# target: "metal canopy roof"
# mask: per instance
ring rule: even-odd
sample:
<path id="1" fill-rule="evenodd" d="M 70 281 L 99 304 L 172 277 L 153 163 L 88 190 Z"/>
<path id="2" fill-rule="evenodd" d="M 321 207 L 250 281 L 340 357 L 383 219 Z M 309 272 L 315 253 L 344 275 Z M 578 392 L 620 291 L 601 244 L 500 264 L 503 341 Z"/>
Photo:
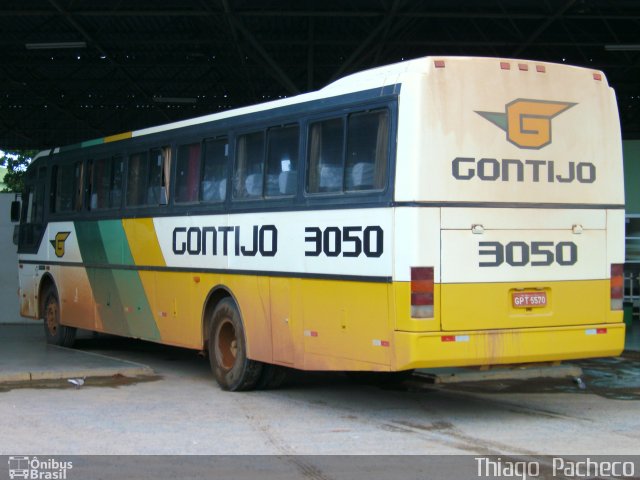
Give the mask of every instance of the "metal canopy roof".
<path id="1" fill-rule="evenodd" d="M 0 75 L 0 149 L 11 149 L 59 146 L 317 89 L 342 76 L 370 67 L 428 55 L 467 55 L 513 57 L 578 65 L 603 70 L 617 93 L 624 138 L 640 138 L 640 3 L 636 0 L 379 0 L 133 0 L 122 1 L 22 0 L 0 3 Z"/>

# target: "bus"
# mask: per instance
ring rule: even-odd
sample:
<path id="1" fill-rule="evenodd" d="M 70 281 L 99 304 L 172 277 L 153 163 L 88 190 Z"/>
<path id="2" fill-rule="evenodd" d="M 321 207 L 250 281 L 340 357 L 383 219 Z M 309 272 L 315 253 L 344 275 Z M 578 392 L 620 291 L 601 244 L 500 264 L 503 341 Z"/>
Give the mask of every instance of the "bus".
<path id="1" fill-rule="evenodd" d="M 79 328 L 208 352 L 214 376 L 223 389 L 234 391 L 277 386 L 282 369 L 403 373 L 420 368 L 542 363 L 619 354 L 623 347 L 624 195 L 620 129 L 615 96 L 602 72 L 560 64 L 498 58 L 424 57 L 349 75 L 318 91 L 40 152 L 27 169 L 18 228 L 20 314 L 43 321 L 47 343 L 70 346 Z"/>

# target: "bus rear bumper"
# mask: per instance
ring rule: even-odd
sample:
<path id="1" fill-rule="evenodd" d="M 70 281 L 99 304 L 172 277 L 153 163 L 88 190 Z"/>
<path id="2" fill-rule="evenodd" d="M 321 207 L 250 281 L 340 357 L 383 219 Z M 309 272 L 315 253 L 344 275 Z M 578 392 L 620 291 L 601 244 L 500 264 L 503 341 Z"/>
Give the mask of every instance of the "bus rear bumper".
<path id="1" fill-rule="evenodd" d="M 472 366 L 543 362 L 596 357 L 618 356 L 624 348 L 625 328 L 624 323 L 538 328 L 447 332 L 395 332 L 395 363 L 391 370 L 402 370 L 420 368 Z"/>

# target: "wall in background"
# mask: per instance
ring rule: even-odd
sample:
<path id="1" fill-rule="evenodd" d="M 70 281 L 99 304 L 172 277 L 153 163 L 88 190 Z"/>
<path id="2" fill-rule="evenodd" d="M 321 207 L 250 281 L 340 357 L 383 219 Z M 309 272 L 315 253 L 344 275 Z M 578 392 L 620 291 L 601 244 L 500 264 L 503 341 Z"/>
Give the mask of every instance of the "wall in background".
<path id="1" fill-rule="evenodd" d="M 0 323 L 24 323 L 29 321 L 19 316 L 19 305 L 17 293 L 18 283 L 18 263 L 17 248 L 13 243 L 13 235 L 14 225 L 10 221 L 10 205 L 14 198 L 14 193 L 0 193 L 0 307 Z"/>

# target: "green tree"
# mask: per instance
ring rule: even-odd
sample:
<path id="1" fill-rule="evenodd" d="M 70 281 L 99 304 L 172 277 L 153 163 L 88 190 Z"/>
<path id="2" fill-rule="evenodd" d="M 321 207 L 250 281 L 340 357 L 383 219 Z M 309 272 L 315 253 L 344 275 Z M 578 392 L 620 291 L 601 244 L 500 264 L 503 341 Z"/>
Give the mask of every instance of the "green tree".
<path id="1" fill-rule="evenodd" d="M 22 192 L 24 183 L 24 176 L 27 168 L 33 157 L 37 154 L 37 150 L 19 150 L 4 152 L 0 151 L 0 165 L 7 168 L 7 173 L 5 174 L 4 181 L 5 186 L 2 191 L 5 192 Z"/>

